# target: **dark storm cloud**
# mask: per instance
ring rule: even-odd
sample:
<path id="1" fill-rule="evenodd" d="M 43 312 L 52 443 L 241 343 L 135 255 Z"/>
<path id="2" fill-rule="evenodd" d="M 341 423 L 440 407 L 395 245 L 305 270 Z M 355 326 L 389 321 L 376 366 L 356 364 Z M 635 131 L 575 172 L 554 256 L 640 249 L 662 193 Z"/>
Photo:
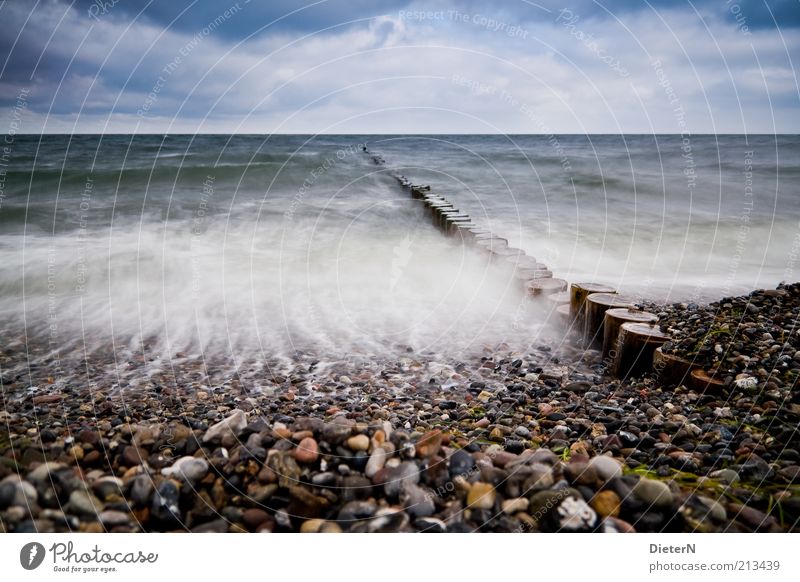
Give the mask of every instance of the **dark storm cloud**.
<path id="1" fill-rule="evenodd" d="M 135 18 L 163 27 L 169 26 L 178 31 L 193 33 L 202 28 L 215 19 L 220 12 L 232 5 L 247 6 L 248 17 L 222 29 L 219 36 L 233 40 L 242 39 L 256 33 L 266 24 L 275 21 L 278 29 L 292 31 L 315 31 L 337 23 L 371 17 L 397 10 L 408 4 L 407 0 L 313 0 L 306 1 L 290 0 L 241 0 L 229 2 L 210 2 L 202 0 L 122 0 L 115 4 L 110 0 L 77 0 L 75 4 L 76 9 L 99 18 L 107 17 L 130 20 Z M 103 5 L 109 6 L 104 13 Z"/>
<path id="2" fill-rule="evenodd" d="M 652 62 L 660 60 L 696 131 L 772 130 L 773 116 L 784 130 L 800 129 L 796 111 L 800 94 L 792 62 L 800 62 L 798 1 L 759 2 L 754 0 L 678 1 L 506 0 L 491 3 L 475 0 L 335 0 L 307 3 L 293 1 L 119 0 L 44 0 L 38 3 L 8 2 L 0 4 L 0 62 L 6 62 L 0 77 L 0 117 L 6 113 L 25 89 L 30 130 L 68 131 L 74 126 L 83 131 L 181 130 L 314 132 L 331 126 L 341 131 L 543 131 L 544 124 L 556 131 L 677 131 L 674 115 Z M 474 90 L 476 82 L 492 89 L 484 92 Z M 389 111 L 369 117 L 372 110 Z"/>

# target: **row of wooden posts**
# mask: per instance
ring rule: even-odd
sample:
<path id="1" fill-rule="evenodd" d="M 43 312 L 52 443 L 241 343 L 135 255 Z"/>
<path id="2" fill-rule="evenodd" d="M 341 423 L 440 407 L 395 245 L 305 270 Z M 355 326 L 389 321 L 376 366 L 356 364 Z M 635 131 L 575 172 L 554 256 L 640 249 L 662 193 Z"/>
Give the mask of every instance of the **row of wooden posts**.
<path id="1" fill-rule="evenodd" d="M 606 370 L 618 378 L 639 377 L 648 372 L 656 372 L 662 384 L 668 386 L 687 384 L 698 390 L 720 389 L 723 382 L 711 376 L 688 360 L 663 352 L 662 347 L 670 338 L 658 326 L 658 316 L 638 308 L 634 298 L 620 294 L 611 286 L 595 283 L 574 283 L 569 285 L 567 281 L 553 276 L 553 272 L 545 265 L 518 248 L 510 247 L 507 239 L 497 236 L 473 222 L 470 216 L 440 195 L 431 192 L 430 186 L 412 184 L 404 176 L 395 176 L 402 186 L 410 190 L 412 198 L 421 201 L 431 217 L 434 225 L 446 235 L 458 237 L 473 244 L 493 261 L 513 268 L 515 277 L 520 280 L 526 293 L 532 300 L 548 302 L 561 322 L 570 332 L 581 335 L 586 346 L 601 349 Z M 383 158 L 373 154 L 374 163 L 383 164 Z"/>
<path id="2" fill-rule="evenodd" d="M 723 386 L 722 380 L 709 374 L 693 362 L 663 351 L 662 346 L 671 339 L 658 325 L 658 315 L 637 307 L 635 298 L 618 293 L 613 287 L 595 283 L 572 283 L 568 299 L 569 303 L 562 307 L 566 321 L 572 329 L 582 334 L 586 345 L 601 348 L 604 362 L 612 374 L 618 378 L 641 377 L 644 373 L 655 372 L 661 384 L 670 387 L 684 384 L 701 391 L 719 391 Z"/>

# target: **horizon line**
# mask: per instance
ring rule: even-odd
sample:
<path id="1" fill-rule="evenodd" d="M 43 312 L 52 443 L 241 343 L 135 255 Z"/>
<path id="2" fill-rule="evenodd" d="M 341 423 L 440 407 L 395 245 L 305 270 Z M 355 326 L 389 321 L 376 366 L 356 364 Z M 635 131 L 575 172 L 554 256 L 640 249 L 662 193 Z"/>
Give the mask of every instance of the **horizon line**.
<path id="1" fill-rule="evenodd" d="M 114 131 L 110 132 L 46 132 L 34 133 L 18 132 L 13 135 L 24 137 L 63 136 L 73 136 L 84 135 L 88 136 L 137 135 L 147 136 L 151 135 L 172 136 L 218 135 L 225 136 L 239 135 L 278 136 L 335 136 L 358 135 L 393 136 L 432 136 L 451 135 L 474 136 L 546 136 L 555 135 L 578 136 L 621 136 L 625 135 L 670 136 L 799 136 L 800 132 L 755 132 L 751 133 L 739 132 L 705 133 L 653 132 L 584 132 L 514 133 L 430 132 L 406 132 L 402 133 L 358 132 L 326 133 L 294 132 L 121 132 Z"/>

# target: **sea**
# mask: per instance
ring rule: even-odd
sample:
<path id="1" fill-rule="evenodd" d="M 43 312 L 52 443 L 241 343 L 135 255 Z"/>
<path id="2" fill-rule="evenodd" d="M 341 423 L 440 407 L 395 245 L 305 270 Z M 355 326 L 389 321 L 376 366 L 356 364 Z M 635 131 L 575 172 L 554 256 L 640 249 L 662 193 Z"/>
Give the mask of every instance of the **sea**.
<path id="1" fill-rule="evenodd" d="M 398 175 L 446 197 L 476 222 L 549 266 L 555 276 L 574 282 L 601 281 L 649 302 L 703 302 L 800 279 L 800 135 L 18 135 L 0 151 L 0 330 L 7 340 L 45 343 L 54 355 L 102 350 L 131 354 L 147 350 L 208 355 L 236 361 L 290 356 L 299 350 L 330 358 L 350 354 L 477 353 L 501 345 L 516 349 L 553 340 L 559 332 L 548 307 L 530 302 L 508 269 L 490 262 L 466 242 L 441 235 L 424 209 L 397 180 Z"/>

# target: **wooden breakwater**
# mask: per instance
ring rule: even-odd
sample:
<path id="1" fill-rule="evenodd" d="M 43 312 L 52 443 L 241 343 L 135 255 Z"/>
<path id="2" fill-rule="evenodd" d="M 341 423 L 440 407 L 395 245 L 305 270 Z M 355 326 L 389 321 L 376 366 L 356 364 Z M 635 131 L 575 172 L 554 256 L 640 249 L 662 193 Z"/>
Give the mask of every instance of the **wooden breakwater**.
<path id="1" fill-rule="evenodd" d="M 604 369 L 619 379 L 638 377 L 654 371 L 665 386 L 687 384 L 698 390 L 719 390 L 722 384 L 710 374 L 699 369 L 690 362 L 663 352 L 660 347 L 671 339 L 658 327 L 658 316 L 637 307 L 635 298 L 621 294 L 612 286 L 595 282 L 580 282 L 569 284 L 566 280 L 554 277 L 551 269 L 521 249 L 509 246 L 508 240 L 479 225 L 469 215 L 443 196 L 432 192 L 429 185 L 414 184 L 403 175 L 393 174 L 401 187 L 409 191 L 412 198 L 421 202 L 434 226 L 447 236 L 459 238 L 487 256 L 489 260 L 514 270 L 514 277 L 519 280 L 527 297 L 534 301 L 543 301 L 550 305 L 560 323 L 571 333 L 577 334 L 585 346 L 602 350 Z M 386 162 L 381 155 L 365 150 L 375 164 L 383 166 Z"/>

